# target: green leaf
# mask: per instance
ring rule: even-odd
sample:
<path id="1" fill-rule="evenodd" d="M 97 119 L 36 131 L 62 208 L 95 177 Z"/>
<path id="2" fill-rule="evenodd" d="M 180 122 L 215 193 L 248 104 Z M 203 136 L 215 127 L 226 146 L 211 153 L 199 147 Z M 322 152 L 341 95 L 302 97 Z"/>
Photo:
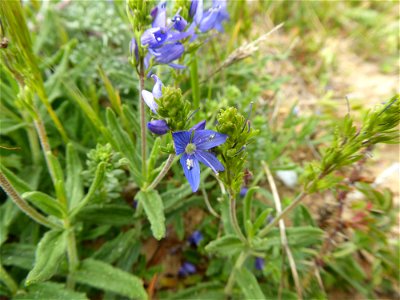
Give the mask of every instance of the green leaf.
<path id="1" fill-rule="evenodd" d="M 136 197 L 140 205 L 143 205 L 146 215 L 150 222 L 153 235 L 158 241 L 165 236 L 165 223 L 164 208 L 162 200 L 158 192 L 154 190 L 149 191 L 141 191 L 137 193 Z"/>
<path id="2" fill-rule="evenodd" d="M 57 200 L 48 195 L 41 192 L 35 191 L 33 192 L 28 192 L 21 195 L 22 198 L 26 199 L 31 203 L 44 212 L 50 215 L 56 216 L 58 218 L 62 219 L 65 214 L 64 210 L 63 209 Z"/>
<path id="3" fill-rule="evenodd" d="M 49 150 L 46 154 L 50 166 L 49 169 L 53 182 L 58 200 L 62 203 L 66 203 L 66 198 L 65 187 L 63 170 L 62 169 L 59 161 L 56 156 L 54 156 Z"/>
<path id="4" fill-rule="evenodd" d="M 134 222 L 133 216 L 134 212 L 130 206 L 126 205 L 119 205 L 115 204 L 105 205 L 99 205 L 91 205 L 83 208 L 76 216 L 78 220 L 90 223 L 105 225 L 105 224 L 119 226 L 130 224 Z"/>
<path id="5" fill-rule="evenodd" d="M 82 169 L 82 165 L 79 157 L 73 144 L 69 143 L 67 146 L 66 157 L 66 184 L 65 184 L 67 196 L 68 201 L 70 209 L 75 207 L 80 200 L 82 199 L 83 195 L 83 182 L 81 176 Z"/>
<path id="6" fill-rule="evenodd" d="M 243 218 L 243 224 L 246 224 L 249 220 L 251 223 L 251 202 L 255 191 L 258 190 L 258 187 L 251 187 L 247 192 L 244 199 Z M 247 234 L 249 234 L 251 233 L 247 230 L 253 226 L 248 227 L 247 225 L 246 228 Z"/>
<path id="7" fill-rule="evenodd" d="M 111 109 L 107 109 L 107 114 L 106 112 L 107 120 L 107 124 L 109 127 L 119 151 L 123 153 L 128 159 L 130 163 L 130 169 L 135 180 L 139 185 L 144 181 L 139 170 L 139 166 L 141 165 L 139 156 L 135 147 L 131 139 L 127 133 L 122 127 L 116 117 L 114 113 Z"/>
<path id="8" fill-rule="evenodd" d="M 233 235 L 227 235 L 220 238 L 209 243 L 205 248 L 205 250 L 211 253 L 213 253 L 224 256 L 230 256 L 235 254 L 241 251 L 244 247 L 243 243 L 237 236 Z"/>
<path id="9" fill-rule="evenodd" d="M 63 257 L 66 248 L 66 244 L 67 232 L 58 230 L 52 230 L 45 233 L 38 245 L 35 256 L 35 264 L 33 268 L 29 273 L 26 280 L 26 286 L 37 282 L 44 281 L 50 278 L 57 272 L 58 266 Z"/>
<path id="10" fill-rule="evenodd" d="M 86 259 L 81 264 L 77 271 L 74 273 L 74 277 L 77 282 L 88 285 L 103 290 L 110 291 L 134 299 L 146 299 L 148 298 L 141 279 L 127 272 L 121 270 L 103 262 L 92 259 Z"/>
<path id="11" fill-rule="evenodd" d="M 58 300 L 64 300 L 68 299 L 79 300 L 88 300 L 87 296 L 83 293 L 81 293 L 68 289 L 67 290 L 63 284 L 51 282 L 46 282 L 42 283 L 33 284 L 27 288 L 27 293 L 22 294 L 18 294 L 12 299 L 19 300 L 41 300 L 45 299 Z"/>
<path id="12" fill-rule="evenodd" d="M 1 247 L 0 251 L 1 263 L 6 266 L 16 266 L 23 269 L 27 270 L 31 270 L 34 264 L 35 250 L 35 245 L 16 243 L 7 243 Z"/>
<path id="13" fill-rule="evenodd" d="M 17 214 L 21 211 L 19 209 L 9 197 L 8 199 L 5 203 L 1 205 L 0 210 L 0 245 L 1 245 L 7 240 L 9 228 L 12 223 L 16 218 L 19 215 Z"/>
<path id="14" fill-rule="evenodd" d="M 266 298 L 261 289 L 254 275 L 246 268 L 241 268 L 241 269 L 235 272 L 236 276 L 236 280 L 244 295 L 245 295 L 245 299 L 266 299 Z"/>

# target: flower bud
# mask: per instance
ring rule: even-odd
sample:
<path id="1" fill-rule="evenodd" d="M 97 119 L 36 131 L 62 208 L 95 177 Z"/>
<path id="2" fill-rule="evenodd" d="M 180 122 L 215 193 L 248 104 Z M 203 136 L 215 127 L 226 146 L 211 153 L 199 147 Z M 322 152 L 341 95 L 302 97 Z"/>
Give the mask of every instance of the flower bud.
<path id="1" fill-rule="evenodd" d="M 149 122 L 148 123 L 147 125 L 149 130 L 153 133 L 159 135 L 163 135 L 167 133 L 170 129 L 168 126 L 166 121 L 164 120 L 153 120 Z"/>

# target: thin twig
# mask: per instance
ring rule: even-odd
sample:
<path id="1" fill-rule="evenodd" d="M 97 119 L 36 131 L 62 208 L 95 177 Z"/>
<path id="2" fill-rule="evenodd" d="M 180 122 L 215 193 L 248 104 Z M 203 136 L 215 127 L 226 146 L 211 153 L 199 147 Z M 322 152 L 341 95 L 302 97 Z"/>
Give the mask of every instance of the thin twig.
<path id="1" fill-rule="evenodd" d="M 302 289 L 300 283 L 299 276 L 297 270 L 296 264 L 289 246 L 286 234 L 284 219 L 279 220 L 279 224 L 281 239 L 282 246 L 288 257 L 289 263 L 295 284 L 297 292 L 298 299 L 302 299 Z M 282 210 L 281 201 L 277 189 L 276 185 L 270 170 L 268 166 L 264 161 L 262 164 L 266 173 L 267 177 L 272 193 L 274 201 L 275 206 L 278 214 L 282 214 Z"/>

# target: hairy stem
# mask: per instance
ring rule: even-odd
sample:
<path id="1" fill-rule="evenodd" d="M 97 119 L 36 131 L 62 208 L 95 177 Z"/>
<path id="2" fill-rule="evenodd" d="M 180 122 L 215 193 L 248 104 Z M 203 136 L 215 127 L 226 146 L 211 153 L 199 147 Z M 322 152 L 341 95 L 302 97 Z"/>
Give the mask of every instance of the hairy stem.
<path id="1" fill-rule="evenodd" d="M 60 228 L 59 224 L 54 223 L 49 220 L 35 209 L 28 204 L 24 199 L 22 199 L 15 189 L 2 172 L 0 172 L 0 185 L 3 189 L 10 197 L 17 206 L 27 215 L 35 221 L 40 224 L 49 228 Z"/>
<path id="2" fill-rule="evenodd" d="M 139 106 L 140 114 L 141 136 L 141 145 L 142 167 L 142 174 L 145 179 L 147 174 L 146 169 L 146 127 L 145 110 L 144 101 L 142 97 L 142 92 L 144 89 L 144 76 L 145 78 L 144 69 L 144 60 L 145 59 L 141 58 L 139 64 Z"/>
<path id="3" fill-rule="evenodd" d="M 157 176 L 153 181 L 146 189 L 146 190 L 150 190 L 154 189 L 165 176 L 171 167 L 175 157 L 175 154 L 170 154 L 163 168 Z"/>

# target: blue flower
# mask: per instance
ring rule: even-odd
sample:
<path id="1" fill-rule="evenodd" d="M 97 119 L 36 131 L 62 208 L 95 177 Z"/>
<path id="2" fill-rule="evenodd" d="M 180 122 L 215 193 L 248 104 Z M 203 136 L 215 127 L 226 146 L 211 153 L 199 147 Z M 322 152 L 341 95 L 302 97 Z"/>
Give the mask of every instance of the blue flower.
<path id="1" fill-rule="evenodd" d="M 184 262 L 178 272 L 178 275 L 181 277 L 185 277 L 192 274 L 196 273 L 196 267 L 192 264 L 188 262 Z"/>
<path id="2" fill-rule="evenodd" d="M 220 145 L 225 142 L 228 136 L 214 131 L 201 129 L 197 130 L 192 128 L 188 131 L 180 131 L 172 133 L 175 146 L 176 155 L 182 154 L 180 161 L 186 177 L 191 187 L 193 192 L 197 192 L 200 182 L 200 170 L 199 161 L 212 169 L 216 174 L 220 171 L 224 171 L 224 167 L 219 161 L 214 154 L 208 151 L 210 149 Z"/>
<path id="3" fill-rule="evenodd" d="M 201 232 L 197 230 L 192 233 L 192 234 L 188 239 L 189 243 L 193 246 L 195 246 L 197 247 L 202 239 L 203 239 L 203 236 Z"/>
<path id="4" fill-rule="evenodd" d="M 158 106 L 155 100 L 155 99 L 159 99 L 162 95 L 162 87 L 163 85 L 161 80 L 157 76 L 153 74 L 151 77 L 154 79 L 155 83 L 152 92 L 145 90 L 142 91 L 142 97 L 145 102 L 150 109 L 151 109 L 153 113 L 157 113 Z"/>
<path id="5" fill-rule="evenodd" d="M 263 270 L 265 261 L 263 258 L 259 257 L 258 256 L 255 260 L 255 268 L 258 270 Z"/>
<path id="6" fill-rule="evenodd" d="M 205 32 L 211 30 L 211 29 L 215 29 L 221 32 L 223 31 L 222 22 L 230 18 L 226 8 L 226 1 L 224 0 L 213 0 L 213 6 L 203 13 L 202 18 L 199 24 L 199 29 L 201 32 Z"/>
<path id="7" fill-rule="evenodd" d="M 163 135 L 167 133 L 170 129 L 168 126 L 166 121 L 164 120 L 153 120 L 147 123 L 147 125 L 148 129 L 153 133 L 159 135 Z"/>

